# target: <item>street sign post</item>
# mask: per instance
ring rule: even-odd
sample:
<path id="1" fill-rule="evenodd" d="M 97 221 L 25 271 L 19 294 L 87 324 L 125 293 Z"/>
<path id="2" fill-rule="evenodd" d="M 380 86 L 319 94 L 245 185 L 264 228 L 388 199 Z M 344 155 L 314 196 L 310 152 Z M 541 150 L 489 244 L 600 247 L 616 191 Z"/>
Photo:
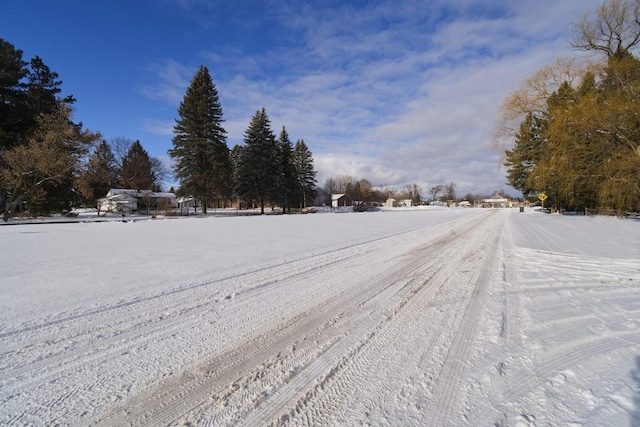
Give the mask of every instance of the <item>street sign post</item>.
<path id="1" fill-rule="evenodd" d="M 542 202 L 542 208 L 544 212 L 544 202 L 548 197 L 545 193 L 541 193 L 538 197 Z"/>

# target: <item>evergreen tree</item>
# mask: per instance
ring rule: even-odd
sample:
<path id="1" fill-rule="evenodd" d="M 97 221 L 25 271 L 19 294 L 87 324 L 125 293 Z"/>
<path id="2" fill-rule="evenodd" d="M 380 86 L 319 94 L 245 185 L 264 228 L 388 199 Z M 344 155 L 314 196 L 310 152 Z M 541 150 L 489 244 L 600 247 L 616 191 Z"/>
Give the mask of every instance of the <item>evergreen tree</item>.
<path id="1" fill-rule="evenodd" d="M 285 127 L 283 126 L 278 142 L 278 148 L 281 171 L 281 175 L 280 189 L 278 195 L 278 202 L 282 205 L 283 211 L 287 211 L 290 213 L 292 204 L 298 195 L 298 184 L 297 173 L 294 162 L 293 155 L 293 147 Z"/>
<path id="2" fill-rule="evenodd" d="M 239 197 L 246 202 L 257 202 L 260 206 L 263 215 L 266 202 L 277 199 L 280 186 L 280 179 L 281 169 L 279 161 L 279 154 L 275 136 L 270 127 L 270 121 L 263 107 L 253 117 L 248 128 L 245 132 L 244 139 L 245 144 L 240 153 L 236 175 L 236 190 Z"/>
<path id="3" fill-rule="evenodd" d="M 227 199 L 231 197 L 232 181 L 232 167 L 229 150 L 226 141 L 226 130 L 222 127 L 223 119 L 217 90 L 206 67 L 200 66 L 192 80 L 178 111 L 180 118 L 174 127 L 173 149 L 168 150 L 170 157 L 175 160 L 174 173 L 180 182 L 182 191 L 193 196 L 201 201 L 203 214 L 207 214 L 207 207 L 212 200 L 217 197 Z"/>
<path id="4" fill-rule="evenodd" d="M 293 163 L 296 171 L 297 187 L 297 199 L 301 207 L 304 207 L 315 198 L 316 174 L 314 167 L 312 154 L 303 140 L 298 140 L 295 145 L 293 151 Z"/>
<path id="5" fill-rule="evenodd" d="M 27 77 L 27 86 L 29 103 L 34 115 L 41 114 L 49 114 L 57 108 L 57 96 L 61 91 L 60 87 L 62 83 L 58 78 L 58 74 L 50 69 L 44 63 L 40 57 L 36 56 L 30 62 L 30 68 Z M 68 105 L 76 101 L 71 95 L 61 100 Z"/>
<path id="6" fill-rule="evenodd" d="M 117 178 L 117 164 L 116 159 L 110 146 L 104 139 L 97 147 L 87 163 L 83 172 L 79 178 L 77 184 L 78 189 L 82 196 L 84 203 L 88 206 L 95 206 L 98 199 L 104 197 L 110 189 L 116 186 Z"/>
<path id="7" fill-rule="evenodd" d="M 152 165 L 152 161 L 147 151 L 144 149 L 139 141 L 135 141 L 131 146 L 127 154 L 122 162 L 122 182 L 123 188 L 127 188 L 134 189 L 139 191 L 146 190 L 156 191 L 158 187 Z"/>
<path id="8" fill-rule="evenodd" d="M 504 164 L 507 169 L 507 181 L 513 188 L 522 192 L 525 196 L 529 196 L 542 189 L 533 188 L 530 177 L 532 171 L 543 155 L 543 144 L 544 132 L 542 119 L 529 113 L 520 126 L 520 130 L 515 137 L 515 143 L 511 150 L 505 150 L 506 158 Z"/>
<path id="9" fill-rule="evenodd" d="M 22 80 L 28 75 L 27 63 L 22 58 L 23 51 L 15 49 L 13 45 L 0 38 L 0 150 L 13 147 L 24 142 L 25 126 L 27 121 L 30 126 L 35 123 L 35 118 L 30 114 L 26 89 L 26 83 Z"/>
<path id="10" fill-rule="evenodd" d="M 58 80 L 58 74 L 50 70 L 37 55 L 29 63 L 22 59 L 23 52 L 15 47 L 10 43 L 0 38 L 0 149 L 14 147 L 21 144 L 25 144 L 36 129 L 38 117 L 42 114 L 52 114 L 58 107 L 58 96 L 62 82 Z M 75 100 L 70 96 L 61 100 L 65 104 L 70 104 Z"/>
<path id="11" fill-rule="evenodd" d="M 244 145 L 235 145 L 230 152 L 230 159 L 232 167 L 233 186 L 232 197 L 236 198 L 240 203 L 246 200 L 240 198 L 238 191 L 239 173 L 241 163 L 242 153 L 244 149 Z"/>

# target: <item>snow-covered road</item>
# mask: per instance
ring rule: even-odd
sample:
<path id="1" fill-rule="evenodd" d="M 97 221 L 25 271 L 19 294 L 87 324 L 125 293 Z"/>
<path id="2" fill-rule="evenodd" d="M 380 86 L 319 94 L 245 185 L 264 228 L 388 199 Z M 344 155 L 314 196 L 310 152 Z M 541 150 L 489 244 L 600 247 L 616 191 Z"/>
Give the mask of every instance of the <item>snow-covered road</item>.
<path id="1" fill-rule="evenodd" d="M 103 224 L 78 224 L 0 227 L 7 273 L 0 279 L 2 323 L 0 331 L 0 424 L 141 425 L 434 425 L 629 425 L 640 421 L 640 223 L 609 218 L 560 217 L 531 212 L 470 209 L 249 218 L 218 218 Z M 212 236 L 206 243 L 196 239 L 203 235 Z"/>

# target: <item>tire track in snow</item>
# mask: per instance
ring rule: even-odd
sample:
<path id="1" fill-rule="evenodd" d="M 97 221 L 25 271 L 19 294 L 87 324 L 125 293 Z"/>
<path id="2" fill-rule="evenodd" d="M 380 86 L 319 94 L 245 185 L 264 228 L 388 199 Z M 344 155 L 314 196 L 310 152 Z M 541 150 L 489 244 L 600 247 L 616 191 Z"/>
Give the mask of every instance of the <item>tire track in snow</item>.
<path id="1" fill-rule="evenodd" d="M 297 258 L 273 264 L 269 264 L 256 268 L 230 275 L 226 275 L 215 279 L 182 286 L 171 290 L 166 290 L 156 294 L 136 298 L 87 310 L 83 309 L 76 312 L 59 314 L 53 319 L 39 319 L 36 324 L 28 324 L 20 328 L 0 332 L 0 339 L 10 336 L 53 326 L 58 324 L 80 319 L 120 309 L 125 309 L 138 304 L 143 304 L 159 299 L 186 293 L 188 298 L 192 298 L 191 291 L 200 288 L 205 288 L 213 284 L 228 281 L 233 282 L 239 279 L 265 273 L 272 274 L 274 269 L 282 269 L 289 273 L 301 263 L 303 271 L 307 262 L 316 263 L 326 257 L 336 260 L 340 260 L 339 254 L 351 253 L 354 248 L 366 247 L 377 242 L 382 242 L 436 227 L 450 227 L 456 220 L 448 220 L 441 223 L 424 227 L 387 235 L 346 245 L 339 248 L 317 253 L 313 253 Z M 317 268 L 321 268 L 325 265 L 320 263 Z M 269 283 L 259 285 L 265 286 Z M 358 256 L 358 253 L 351 256 Z"/>
<path id="2" fill-rule="evenodd" d="M 554 377 L 581 365 L 584 370 L 597 360 L 607 360 L 617 353 L 630 351 L 640 345 L 640 335 L 637 331 L 638 305 L 629 302 L 632 295 L 637 297 L 638 269 L 635 261 L 580 256 L 520 248 L 511 251 L 504 292 L 495 295 L 506 295 L 507 331 L 513 312 L 514 297 L 519 298 L 518 312 L 526 312 L 528 330 L 519 333 L 520 342 L 512 342 L 510 333 L 505 334 L 499 346 L 485 355 L 479 363 L 485 366 L 494 366 L 501 374 L 490 381 L 491 395 L 479 389 L 475 402 L 489 398 L 469 412 L 467 422 L 471 425 L 510 425 L 529 410 L 532 401 Z M 568 386 L 566 393 L 582 393 L 578 385 Z M 552 414 L 540 414 L 541 418 L 551 415 L 555 425 L 563 422 Z M 573 411 L 564 422 L 575 421 Z M 615 295 L 625 296 L 624 300 Z M 482 380 L 475 378 L 476 384 Z"/>
<path id="3" fill-rule="evenodd" d="M 122 321 L 115 312 L 108 317 L 119 320 L 106 331 L 114 335 L 110 338 L 104 338 L 96 342 L 83 343 L 79 335 L 68 335 L 59 339 L 65 346 L 60 353 L 43 357 L 33 363 L 16 366 L 10 366 L 2 372 L 4 377 L 24 387 L 33 384 L 47 382 L 47 378 L 55 379 L 77 370 L 80 375 L 81 370 L 90 363 L 97 363 L 123 351 L 127 351 L 134 346 L 143 346 L 157 334 L 161 340 L 186 326 L 194 315 L 207 310 L 218 301 L 208 300 L 206 295 L 194 295 L 194 299 L 203 299 L 204 303 L 194 305 L 188 300 L 175 302 L 170 316 L 165 316 L 167 306 L 162 304 L 162 319 L 157 317 L 157 311 L 147 309 L 141 310 L 143 321 L 129 314 Z M 312 265 L 301 265 L 299 269 L 282 268 L 279 273 L 273 269 L 265 270 L 263 282 L 253 276 L 253 286 L 245 292 L 241 293 L 228 303 L 236 307 L 240 304 L 245 296 L 253 301 L 252 311 L 261 306 L 254 301 L 266 296 L 264 292 L 273 292 L 289 282 L 305 280 L 316 276 L 325 269 L 339 268 L 343 265 L 355 262 L 361 263 L 360 269 L 372 270 L 364 262 L 373 252 L 389 250 L 386 245 L 395 245 L 396 240 L 406 238 L 404 232 L 385 239 L 373 239 L 369 245 L 352 247 L 351 251 L 337 250 L 326 254 L 325 259 Z M 305 304 L 316 304 L 313 300 L 320 292 L 337 295 L 332 280 L 330 285 L 317 290 L 315 294 L 308 292 L 295 295 L 306 300 L 296 302 L 301 304 L 299 311 L 305 312 Z M 56 406 L 55 402 L 45 405 L 38 405 L 33 416 Z M 81 329 L 87 325 L 80 325 L 80 332 L 90 337 L 96 328 Z M 69 343 L 80 342 L 81 346 L 65 347 Z M 273 317 L 262 319 L 271 323 L 277 320 Z M 29 378 L 16 378 L 27 373 Z M 256 328 L 253 327 L 251 333 L 256 334 Z M 91 389 L 95 385 L 89 385 L 85 388 Z M 65 325 L 65 330 L 74 328 Z M 254 312 L 249 317 L 256 317 Z M 231 315 L 226 311 L 224 315 Z"/>
<path id="4" fill-rule="evenodd" d="M 343 327 L 354 321 L 359 322 L 359 329 L 354 333 L 322 350 L 315 362 L 303 367 L 272 396 L 282 396 L 285 389 L 292 390 L 294 396 L 322 378 L 321 371 L 332 370 L 335 357 L 349 352 L 348 348 L 362 347 L 361 341 L 367 342 L 371 334 L 370 330 L 376 326 L 375 322 L 368 324 L 365 320 L 370 317 L 364 316 L 363 307 L 372 304 L 383 308 L 388 306 L 390 293 L 393 301 L 408 293 L 406 284 L 395 279 L 382 284 L 374 283 L 360 283 L 352 287 L 349 293 L 314 309 L 300 324 L 293 327 L 291 333 L 279 339 L 272 334 L 262 336 L 263 343 L 249 342 L 233 353 L 233 358 L 240 354 L 247 354 L 252 347 L 261 349 L 250 354 L 239 364 L 230 363 L 230 355 L 222 355 L 220 359 L 210 363 L 210 366 L 219 365 L 219 371 L 201 369 L 208 375 L 194 374 L 195 378 L 182 379 L 176 382 L 170 381 L 164 386 L 131 400 L 125 409 L 102 418 L 100 422 L 107 424 L 117 422 L 131 422 L 137 425 L 147 425 L 173 423 L 184 418 L 183 413 L 208 413 L 208 409 L 219 404 L 215 397 L 223 394 L 231 383 L 244 388 L 243 381 L 251 381 L 253 376 L 247 374 L 256 371 L 251 368 L 263 366 L 264 361 L 272 359 L 280 354 L 281 349 L 291 347 L 298 339 L 309 339 L 317 334 L 318 328 L 312 327 L 321 323 L 323 331 L 330 326 L 333 337 L 342 335 L 341 329 L 335 330 L 337 325 Z M 463 228 L 459 225 L 456 230 L 469 232 L 479 219 L 464 221 L 468 228 Z M 293 398 L 280 398 L 278 407 L 285 407 Z M 422 259 L 416 268 L 434 264 L 428 259 Z M 261 400 L 262 408 L 271 407 L 271 402 L 268 397 Z M 449 244 L 449 238 L 439 240 L 436 245 L 440 248 Z M 401 269 L 392 266 L 392 276 L 396 276 L 398 271 L 403 271 L 407 268 L 403 264 Z M 370 265 L 365 263 L 362 268 L 371 269 Z M 415 259 L 410 257 L 409 264 L 415 263 Z M 384 287 L 382 291 L 377 290 L 379 286 Z M 382 248 L 388 250 L 386 243 Z M 266 376 L 273 375 L 269 371 Z"/>
<path id="5" fill-rule="evenodd" d="M 640 333 L 634 331 L 621 333 L 612 336 L 600 337 L 578 344 L 573 342 L 566 346 L 562 346 L 551 354 L 545 354 L 539 362 L 532 366 L 516 369 L 508 376 L 508 384 L 500 395 L 508 398 L 508 402 L 515 402 L 533 392 L 542 386 L 555 374 L 563 371 L 591 359 L 597 358 L 604 354 L 622 349 L 628 346 L 635 346 L 640 345 Z M 474 414 L 470 422 L 485 423 L 490 420 L 497 425 L 501 425 L 498 420 L 503 416 L 502 411 L 503 404 L 497 401 Z M 499 398 L 500 396 L 494 396 L 493 399 Z"/>
<path id="6" fill-rule="evenodd" d="M 66 336 L 58 331 L 53 333 L 46 331 L 47 335 L 56 337 L 55 341 L 48 340 L 29 347 L 34 356 L 35 361 L 16 366 L 3 366 L 1 372 L 5 378 L 14 377 L 44 369 L 50 375 L 65 367 L 65 363 L 73 359 L 64 348 L 57 354 L 49 354 L 43 359 L 43 348 L 49 348 L 56 342 L 66 342 L 73 341 L 87 344 L 82 360 L 91 360 L 85 355 L 93 350 L 95 357 L 105 359 L 121 350 L 120 343 L 125 342 L 129 345 L 134 342 L 147 339 L 158 333 L 167 334 L 175 330 L 180 330 L 190 317 L 198 315 L 225 301 L 219 292 L 211 296 L 204 288 L 202 294 L 198 295 L 198 303 L 184 307 L 185 301 L 192 301 L 195 296 L 187 292 L 214 284 L 232 283 L 240 278 L 252 274 L 253 285 L 236 293 L 233 297 L 237 304 L 245 293 L 252 293 L 262 288 L 272 292 L 275 285 L 285 280 L 297 279 L 303 281 L 308 277 L 314 276 L 318 271 L 359 258 L 367 257 L 375 248 L 365 244 L 365 249 L 350 252 L 343 249 L 324 253 L 319 256 L 310 256 L 302 258 L 293 266 L 291 261 L 279 264 L 274 267 L 264 268 L 231 276 L 217 281 L 212 281 L 140 299 L 135 300 L 64 318 L 37 327 L 8 332 L 0 335 L 0 341 L 5 349 L 10 346 L 9 337 L 20 333 L 20 340 L 16 345 L 23 346 L 20 351 L 28 351 L 24 347 L 24 334 L 45 328 L 63 325 L 62 330 L 70 329 Z M 117 319 L 117 324 L 110 324 L 105 334 L 112 332 L 113 336 L 105 336 L 99 333 L 99 344 L 95 345 L 92 341 L 98 331 L 94 328 L 76 330 L 72 325 L 80 324 L 83 329 L 82 317 L 108 312 L 111 318 Z M 162 306 L 163 313 L 159 315 L 157 311 L 146 311 L 142 308 L 150 302 L 161 298 L 167 301 Z M 5 351 L 2 355 L 5 361 L 13 352 Z M 402 237 L 405 233 L 401 233 L 387 238 Z M 346 249 L 361 248 L 361 246 L 351 245 Z M 256 276 L 256 272 L 264 272 L 264 277 Z M 176 295 L 184 296 L 184 299 L 175 299 Z M 370 244 L 381 239 L 373 239 Z M 33 381 L 42 381 L 41 377 Z"/>
<path id="7" fill-rule="evenodd" d="M 265 425 L 280 413 L 279 421 L 271 423 L 276 425 L 299 424 L 296 420 L 301 417 L 305 419 L 307 424 L 329 425 L 332 421 L 317 413 L 316 408 L 335 408 L 344 405 L 344 401 L 356 388 L 368 390 L 371 394 L 372 386 L 369 380 L 375 368 L 389 351 L 395 348 L 398 341 L 414 336 L 416 321 L 422 314 L 422 310 L 432 302 L 436 295 L 450 280 L 450 276 L 464 257 L 468 257 L 472 247 L 465 242 L 470 233 L 476 233 L 477 223 L 471 229 L 459 230 L 458 236 L 448 241 L 446 247 L 418 253 L 415 258 L 433 256 L 437 262 L 419 264 L 412 273 L 421 276 L 410 291 L 405 294 L 387 316 L 373 323 L 376 327 L 341 357 L 337 363 L 324 365 L 325 375 L 317 378 L 315 387 L 304 393 L 300 391 L 308 387 L 294 385 L 283 399 L 284 392 L 279 394 L 277 402 L 270 402 L 264 410 L 249 414 L 243 425 Z M 441 313 L 442 318 L 436 331 L 419 359 L 422 363 L 430 357 L 434 343 L 440 339 L 445 326 L 449 322 L 451 313 L 458 310 L 450 309 Z M 462 299 L 457 304 L 464 304 L 468 300 Z M 337 387 L 339 392 L 330 392 Z M 429 272 L 432 267 L 435 271 Z"/>
<path id="8" fill-rule="evenodd" d="M 497 264 L 498 252 L 501 248 L 501 237 L 499 233 L 491 241 L 486 258 L 472 281 L 474 287 L 471 297 L 464 313 L 461 325 L 452 343 L 444 365 L 440 372 L 434 393 L 437 399 L 434 407 L 430 412 L 426 425 L 436 425 L 441 426 L 455 424 L 460 420 L 453 419 L 453 411 L 458 398 L 457 391 L 459 391 L 466 363 L 468 363 L 472 340 L 489 287 L 491 275 Z M 502 229 L 502 224 L 498 225 L 492 224 L 494 226 L 486 228 L 489 234 Z M 494 224 L 500 218 L 504 223 L 504 215 L 493 219 Z"/>

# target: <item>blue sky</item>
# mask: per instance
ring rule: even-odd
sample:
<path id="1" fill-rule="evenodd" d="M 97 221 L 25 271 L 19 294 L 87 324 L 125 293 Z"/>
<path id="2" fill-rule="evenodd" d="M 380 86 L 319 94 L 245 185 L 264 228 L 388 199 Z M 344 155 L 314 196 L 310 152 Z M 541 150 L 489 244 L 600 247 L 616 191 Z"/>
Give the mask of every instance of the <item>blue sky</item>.
<path id="1" fill-rule="evenodd" d="M 109 140 L 118 137 L 137 139 L 150 154 L 167 162 L 177 108 L 195 72 L 201 64 L 207 66 L 220 95 L 229 147 L 242 143 L 243 134 L 255 112 L 264 106 L 277 135 L 284 125 L 293 141 L 303 138 L 313 153 L 320 186 L 327 177 L 345 174 L 370 180 L 375 186 L 392 186 L 400 189 L 406 184 L 419 183 L 426 197 L 431 186 L 455 182 L 458 197 L 468 192 L 485 194 L 504 189 L 514 195 L 518 193 L 507 186 L 499 152 L 490 149 L 491 134 L 496 124 L 499 105 L 524 79 L 559 57 L 579 55 L 570 48 L 573 23 L 584 13 L 599 6 L 602 0 L 420 0 L 337 1 L 169 0 L 4 0 L 0 17 L 0 36 L 22 50 L 27 61 L 36 55 L 61 76 L 63 95 L 73 94 L 76 98 L 74 119 Z"/>

